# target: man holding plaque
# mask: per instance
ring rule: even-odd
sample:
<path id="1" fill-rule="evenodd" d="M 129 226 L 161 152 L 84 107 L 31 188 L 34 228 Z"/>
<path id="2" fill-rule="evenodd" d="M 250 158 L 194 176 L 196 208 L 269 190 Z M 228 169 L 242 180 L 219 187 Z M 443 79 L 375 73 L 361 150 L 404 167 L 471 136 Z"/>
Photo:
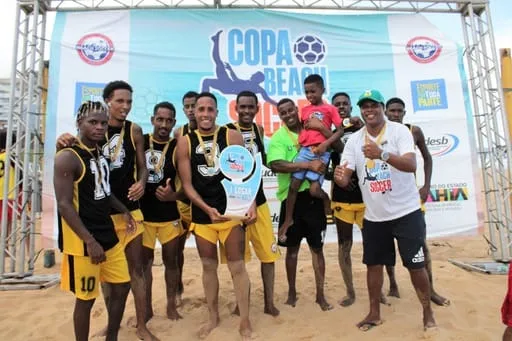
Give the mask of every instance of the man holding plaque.
<path id="1" fill-rule="evenodd" d="M 251 243 L 257 256 L 261 263 L 261 273 L 263 282 L 264 296 L 264 313 L 273 316 L 278 316 L 280 312 L 274 305 L 274 294 L 275 262 L 280 256 L 273 230 L 269 207 L 263 189 L 263 182 L 261 178 L 256 198 L 257 212 L 257 219 L 255 223 L 247 226 L 246 231 L 246 261 L 250 259 L 249 241 Z M 254 156 L 258 153 L 262 154 L 263 163 L 267 162 L 263 143 L 264 135 L 263 127 L 254 123 L 254 119 L 259 109 L 257 95 L 250 91 L 242 91 L 237 95 L 236 104 L 236 110 L 238 114 L 238 121 L 226 125 L 228 128 L 236 130 L 242 134 L 245 148 Z M 235 309 L 235 313 L 239 312 Z"/>
<path id="2" fill-rule="evenodd" d="M 244 261 L 245 232 L 244 225 L 250 225 L 256 221 L 256 207 L 254 201 L 243 219 L 234 219 L 223 215 L 227 207 L 227 200 L 222 183 L 226 178 L 220 167 L 220 156 L 222 151 L 231 145 L 243 146 L 243 139 L 241 134 L 235 130 L 216 126 L 216 119 L 218 114 L 216 97 L 212 93 L 205 92 L 198 95 L 195 107 L 195 116 L 197 124 L 197 128 L 194 132 L 180 138 L 177 147 L 177 159 L 179 172 L 185 193 L 192 203 L 192 222 L 189 229 L 195 234 L 197 247 L 203 266 L 203 284 L 209 312 L 209 322 L 199 329 L 199 338 L 206 338 L 219 323 L 218 296 L 219 284 L 217 272 L 218 265 L 217 248 L 217 241 L 223 244 L 226 251 L 228 267 L 232 276 L 241 319 L 239 327 L 239 331 L 243 339 L 251 338 L 252 329 L 249 319 L 249 294 L 250 284 Z"/>
<path id="3" fill-rule="evenodd" d="M 345 146 L 342 157 L 341 165 L 335 168 L 334 181 L 342 188 L 347 187 L 354 172 L 357 172 L 365 208 L 362 233 L 363 241 L 363 262 L 367 267 L 367 283 L 370 301 L 370 313 L 356 326 L 364 332 L 382 324 L 380 313 L 380 301 L 383 282 L 383 265 L 395 265 L 395 238 L 404 265 L 408 270 L 423 310 L 423 326 L 425 330 L 436 326 L 430 303 L 430 287 L 425 265 L 424 249 L 425 239 L 425 220 L 420 208 L 420 199 L 416 184 L 414 173 L 416 169 L 416 157 L 412 135 L 404 125 L 394 122 L 387 121 L 384 115 L 384 98 L 378 90 L 367 90 L 359 98 L 357 104 L 360 108 L 366 126 L 353 134 Z"/>
<path id="4" fill-rule="evenodd" d="M 324 295 L 325 263 L 323 251 L 323 245 L 326 226 L 326 218 L 322 199 L 312 197 L 309 191 L 309 181 L 304 181 L 299 188 L 294 209 L 294 223 L 288 231 L 286 241 L 279 241 L 279 245 L 287 247 L 286 258 L 286 269 L 289 288 L 287 304 L 295 307 L 297 301 L 296 282 L 297 262 L 301 239 L 306 238 L 311 251 L 316 284 L 316 301 L 323 311 L 332 309 L 332 305 L 327 302 Z M 299 151 L 298 135 L 302 128 L 298 115 L 298 109 L 292 99 L 286 98 L 279 101 L 277 108 L 281 119 L 284 124 L 272 137 L 269 145 L 267 159 L 268 165 L 277 175 L 278 188 L 276 196 L 281 201 L 280 220 L 280 227 L 285 216 L 286 202 L 291 180 L 291 173 L 303 170 L 309 170 L 319 173 L 324 173 L 326 165 L 319 159 L 311 161 L 299 162 L 293 162 Z M 332 135 L 331 130 L 321 123 L 320 126 L 325 128 L 322 134 Z"/>

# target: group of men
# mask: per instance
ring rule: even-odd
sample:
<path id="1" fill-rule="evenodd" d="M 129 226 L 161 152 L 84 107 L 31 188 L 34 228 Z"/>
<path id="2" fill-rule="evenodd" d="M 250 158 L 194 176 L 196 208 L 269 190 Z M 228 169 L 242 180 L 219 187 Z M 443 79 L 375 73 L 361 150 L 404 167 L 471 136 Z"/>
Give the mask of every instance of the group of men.
<path id="1" fill-rule="evenodd" d="M 239 331 L 243 339 L 250 338 L 252 331 L 249 315 L 250 281 L 244 264 L 250 256 L 247 246 L 251 243 L 260 262 L 264 293 L 264 313 L 277 317 L 279 312 L 274 303 L 275 262 L 280 255 L 272 227 L 270 213 L 261 182 L 255 201 L 242 220 L 225 217 L 226 199 L 221 183 L 224 176 L 219 167 L 219 153 L 230 145 L 243 145 L 253 154 L 262 153 L 265 164 L 277 174 L 278 187 L 277 198 L 281 201 L 280 226 L 286 214 L 286 204 L 292 173 L 303 170 L 324 173 L 329 166 L 320 160 L 293 162 L 298 153 L 298 136 L 302 129 L 314 129 L 329 138 L 334 133 L 319 121 L 301 122 L 296 104 L 288 97 L 279 101 L 276 106 L 283 126 L 273 134 L 266 152 L 264 145 L 264 130 L 253 121 L 259 110 L 258 97 L 251 91 L 241 91 L 236 98 L 237 121 L 224 126 L 217 126 L 217 99 L 213 94 L 188 92 L 182 98 L 183 109 L 189 122 L 176 130 L 176 108 L 169 102 L 156 103 L 151 120 L 154 132 L 144 135 L 140 127 L 127 119 L 132 103 L 132 87 L 124 81 L 114 81 L 106 85 L 103 94 L 104 102 L 85 102 L 79 109 L 76 119 L 78 135 L 63 134 L 57 141 L 58 152 L 55 159 L 54 183 L 59 213 L 59 245 L 64 255 L 62 267 L 62 287 L 75 294 L 74 324 L 76 340 L 88 340 L 90 312 L 101 283 L 108 314 L 108 325 L 102 332 L 108 340 L 116 340 L 129 288 L 134 294 L 137 335 L 142 340 L 158 340 L 145 326 L 153 315 L 151 290 L 154 253 L 157 238 L 161 244 L 165 275 L 168 318 L 174 320 L 181 318 L 177 310 L 183 291 L 183 247 L 188 234 L 193 232 L 203 269 L 203 283 L 209 314 L 209 321 L 199 329 L 199 337 L 206 337 L 219 323 L 218 299 L 219 281 L 217 276 L 219 243 L 221 260 L 228 265 L 234 285 L 237 306 L 235 312 L 240 315 Z M 371 313 L 357 325 L 363 331 L 381 324 L 380 313 L 383 266 L 387 265 L 391 285 L 389 295 L 400 297 L 392 269 L 395 263 L 394 237 L 422 305 L 424 328 L 435 326 L 430 300 L 443 306 L 450 302 L 434 292 L 432 285 L 428 253 L 425 241 L 425 223 L 420 208 L 420 197 L 424 201 L 430 185 L 431 162 L 421 129 L 400 124 L 405 113 L 403 101 L 394 98 L 385 105 L 382 95 L 376 90 L 364 92 L 358 102 L 363 120 L 351 116 L 352 108 L 349 96 L 345 93 L 334 94 L 332 101 L 342 119 L 349 118 L 351 123 L 344 131 L 344 142 L 332 153 L 333 171 L 332 206 L 338 233 L 340 266 L 348 294 L 339 303 L 347 307 L 355 301 L 350 254 L 353 224 L 357 224 L 363 231 L 364 262 L 367 266 Z M 324 236 L 327 224 L 323 199 L 312 196 L 305 180 L 298 189 L 292 223 L 280 245 L 286 247 L 286 272 L 289 286 L 287 304 L 295 306 L 297 301 L 296 278 L 298 253 L 302 239 L 306 238 L 311 251 L 316 285 L 316 301 L 322 310 L 333 309 L 324 296 L 325 261 L 323 253 Z M 416 168 L 415 145 L 419 147 L 425 159 L 425 184 L 418 192 L 414 176 Z M 378 168 L 388 172 L 387 187 L 374 191 L 369 188 L 375 177 L 370 173 Z"/>

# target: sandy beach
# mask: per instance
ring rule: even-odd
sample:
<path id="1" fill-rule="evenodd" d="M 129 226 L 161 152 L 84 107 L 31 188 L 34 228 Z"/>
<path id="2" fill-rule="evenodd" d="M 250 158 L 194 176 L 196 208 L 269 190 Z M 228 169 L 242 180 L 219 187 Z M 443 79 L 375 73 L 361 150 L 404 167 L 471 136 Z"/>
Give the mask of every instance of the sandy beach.
<path id="1" fill-rule="evenodd" d="M 354 277 L 357 299 L 353 306 L 344 309 L 336 303 L 345 293 L 337 259 L 337 244 L 325 245 L 326 269 L 326 281 L 325 290 L 328 301 L 335 306 L 332 311 L 324 312 L 314 303 L 315 295 L 314 279 L 309 250 L 304 245 L 299 256 L 297 285 L 299 300 L 295 308 L 285 305 L 287 289 L 284 261 L 285 249 L 281 249 L 283 256 L 276 264 L 275 302 L 282 314 L 276 318 L 263 314 L 263 293 L 260 275 L 260 264 L 254 256 L 248 267 L 252 287 L 251 314 L 255 339 L 287 341 L 296 340 L 389 340 L 436 340 L 487 341 L 500 339 L 504 328 L 500 320 L 500 306 L 506 290 L 506 276 L 469 272 L 451 264 L 447 259 L 470 260 L 489 259 L 486 242 L 481 236 L 428 240 L 433 255 L 435 284 L 439 293 L 448 297 L 452 303 L 450 307 L 433 307 L 439 327 L 437 331 L 427 334 L 422 331 L 421 310 L 407 273 L 401 265 L 396 268 L 402 299 L 390 298 L 390 306 L 382 306 L 382 316 L 384 324 L 367 332 L 360 332 L 354 325 L 367 314 L 368 304 L 365 269 L 361 262 L 363 245 L 356 243 L 353 249 Z M 57 286 L 45 290 L 35 291 L 0 291 L 0 340 L 51 340 L 66 341 L 74 339 L 72 321 L 74 297 Z M 195 248 L 187 248 L 186 252 L 184 276 L 185 289 L 184 304 L 179 310 L 184 319 L 177 321 L 169 321 L 165 316 L 165 292 L 162 266 L 158 252 L 154 268 L 153 299 L 155 316 L 149 323 L 150 329 L 162 340 L 197 340 L 196 333 L 199 327 L 208 318 L 201 281 L 201 265 Z M 226 266 L 220 266 L 220 304 L 221 324 L 206 340 L 217 340 L 228 341 L 240 339 L 237 332 L 238 318 L 229 314 L 235 303 L 231 280 Z M 91 323 L 91 335 L 106 324 L 106 311 L 103 301 L 100 297 L 93 308 Z M 126 326 L 126 320 L 134 314 L 133 298 L 130 294 L 118 340 L 137 340 L 134 330 Z M 60 268 L 60 254 L 57 254 L 57 265 L 49 270 L 42 267 L 42 256 L 37 261 L 37 273 L 57 273 Z"/>

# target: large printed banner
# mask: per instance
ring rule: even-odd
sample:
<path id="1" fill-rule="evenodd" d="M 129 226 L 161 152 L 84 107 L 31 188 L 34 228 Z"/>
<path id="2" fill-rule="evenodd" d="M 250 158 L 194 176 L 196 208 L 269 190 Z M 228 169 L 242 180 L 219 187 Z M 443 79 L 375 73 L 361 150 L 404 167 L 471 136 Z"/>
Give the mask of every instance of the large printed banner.
<path id="1" fill-rule="evenodd" d="M 128 118 L 141 125 L 145 133 L 151 131 L 150 118 L 154 104 L 168 100 L 176 105 L 178 126 L 187 122 L 180 105 L 183 94 L 189 90 L 214 92 L 219 101 L 219 125 L 236 120 L 235 99 L 238 92 L 250 89 L 260 98 L 260 110 L 255 120 L 264 127 L 267 141 L 281 124 L 274 105 L 284 97 L 293 98 L 300 108 L 307 104 L 303 91 L 303 79 L 312 72 L 322 75 L 326 83 L 326 100 L 339 91 L 348 92 L 355 103 L 360 93 L 369 88 L 379 89 L 387 99 L 394 96 L 402 97 L 407 105 L 406 121 L 419 125 L 424 131 L 427 144 L 433 156 L 434 168 L 431 193 L 427 203 L 427 219 L 429 236 L 437 236 L 473 231 L 478 227 L 474 155 L 472 151 L 473 133 L 460 49 L 421 15 L 317 15 L 257 10 L 129 10 L 93 12 L 58 13 L 52 39 L 46 145 L 53 146 L 59 133 L 76 131 L 74 114 L 81 101 L 101 98 L 102 86 L 112 80 L 127 80 L 134 88 L 133 108 Z M 55 236 L 52 177 L 54 152 L 51 147 L 45 149 L 45 223 L 47 236 Z M 276 183 L 274 174 L 267 168 L 264 172 L 266 194 L 271 206 L 274 224 L 279 220 L 279 204 L 275 198 Z M 353 115 L 359 115 L 359 109 L 354 105 Z M 422 182 L 423 174 L 418 171 L 418 181 Z"/>

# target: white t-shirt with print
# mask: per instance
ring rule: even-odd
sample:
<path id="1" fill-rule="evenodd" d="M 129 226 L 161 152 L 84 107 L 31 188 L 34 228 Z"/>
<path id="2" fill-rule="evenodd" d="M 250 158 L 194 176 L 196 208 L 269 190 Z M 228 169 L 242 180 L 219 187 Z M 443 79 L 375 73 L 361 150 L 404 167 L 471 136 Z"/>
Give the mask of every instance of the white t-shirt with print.
<path id="1" fill-rule="evenodd" d="M 347 168 L 356 171 L 359 179 L 359 184 L 365 206 L 365 219 L 376 222 L 387 221 L 402 217 L 420 208 L 420 199 L 414 173 L 401 172 L 379 158 L 374 160 L 374 167 L 370 169 L 366 166 L 366 159 L 362 151 L 365 141 L 366 129 L 364 128 L 351 135 L 346 144 L 342 156 L 342 164 L 347 160 Z M 386 130 L 381 139 L 381 149 L 396 155 L 403 155 L 409 153 L 415 154 L 414 141 L 411 133 L 405 125 L 386 120 Z M 375 137 L 368 135 L 375 142 Z"/>

